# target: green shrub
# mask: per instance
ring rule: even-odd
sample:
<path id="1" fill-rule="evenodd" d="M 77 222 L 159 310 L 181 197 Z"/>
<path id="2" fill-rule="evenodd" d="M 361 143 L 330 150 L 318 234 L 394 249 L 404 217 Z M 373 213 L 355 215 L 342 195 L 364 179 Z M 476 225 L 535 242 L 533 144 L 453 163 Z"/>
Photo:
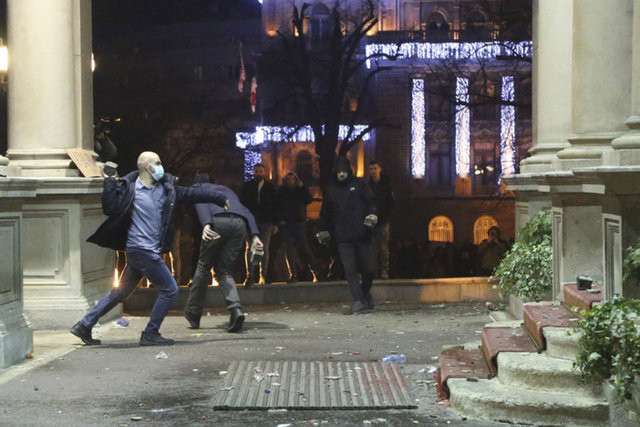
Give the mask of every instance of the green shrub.
<path id="1" fill-rule="evenodd" d="M 575 325 L 575 329 L 582 334 L 579 340 L 579 353 L 576 358 L 575 366 L 580 369 L 583 381 L 597 386 L 609 380 L 619 400 L 631 398 L 636 375 L 640 375 L 640 299 L 615 298 L 596 305 L 589 313 L 581 312 L 584 318 Z"/>
<path id="2" fill-rule="evenodd" d="M 623 263 L 623 282 L 629 284 L 640 284 L 640 241 L 638 241 L 635 246 L 628 247 L 626 253 Z"/>
<path id="3" fill-rule="evenodd" d="M 499 282 L 497 286 L 501 299 L 510 293 L 525 299 L 538 299 L 552 290 L 553 273 L 552 268 L 551 211 L 542 211 L 530 219 L 520 231 L 520 238 L 506 254 L 492 274 L 492 278 L 498 278 Z"/>

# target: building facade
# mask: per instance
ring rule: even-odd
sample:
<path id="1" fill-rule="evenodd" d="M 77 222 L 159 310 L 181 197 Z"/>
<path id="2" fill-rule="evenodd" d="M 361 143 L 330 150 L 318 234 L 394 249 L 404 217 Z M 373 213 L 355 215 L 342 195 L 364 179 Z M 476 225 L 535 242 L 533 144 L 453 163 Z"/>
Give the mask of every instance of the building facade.
<path id="1" fill-rule="evenodd" d="M 504 191 L 502 176 L 516 173 L 531 144 L 531 59 L 530 2 L 508 2 L 384 0 L 374 2 L 378 22 L 368 33 L 361 48 L 360 57 L 368 60 L 363 64 L 364 72 L 385 66 L 385 71 L 377 73 L 372 88 L 372 109 L 388 123 L 375 129 L 375 138 L 365 141 L 361 150 L 350 153 L 355 169 L 360 175 L 369 160 L 376 159 L 382 164 L 383 172 L 391 176 L 398 201 L 392 220 L 392 233 L 398 240 L 411 239 L 420 244 L 430 242 L 454 243 L 458 246 L 481 243 L 489 226 L 499 225 L 506 240 L 515 237 L 513 195 Z M 262 15 L 264 47 L 279 37 L 278 33 L 291 33 L 292 4 L 301 7 L 302 1 L 264 0 Z M 304 19 L 304 30 L 312 40 L 328 30 L 333 1 L 310 1 Z M 274 158 L 274 146 L 283 147 L 287 144 L 263 133 L 259 137 L 258 150 L 247 150 L 255 161 Z M 343 17 L 366 4 L 360 0 L 342 2 Z M 290 162 L 289 170 L 297 167 L 291 156 L 279 156 L 281 163 Z M 312 144 L 303 149 L 315 158 Z M 238 146 L 245 144 L 246 136 L 240 136 Z M 354 23 L 345 22 L 345 32 Z M 260 134 L 258 127 L 251 137 Z M 276 148 L 288 152 L 288 148 Z"/>

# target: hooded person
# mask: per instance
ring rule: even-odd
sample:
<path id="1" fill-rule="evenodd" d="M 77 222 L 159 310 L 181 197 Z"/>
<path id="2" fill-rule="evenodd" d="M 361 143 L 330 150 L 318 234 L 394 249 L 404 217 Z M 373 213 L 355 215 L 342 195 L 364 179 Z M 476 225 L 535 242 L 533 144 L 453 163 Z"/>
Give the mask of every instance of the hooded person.
<path id="1" fill-rule="evenodd" d="M 350 314 L 364 314 L 373 311 L 374 305 L 370 292 L 374 273 L 371 238 L 372 230 L 377 221 L 375 200 L 368 185 L 364 180 L 354 177 L 349 160 L 343 157 L 336 157 L 332 174 L 333 182 L 327 189 L 324 195 L 320 216 L 321 220 L 320 227 L 321 231 L 316 235 L 322 243 L 328 243 L 332 238 L 339 254 L 354 303 Z"/>

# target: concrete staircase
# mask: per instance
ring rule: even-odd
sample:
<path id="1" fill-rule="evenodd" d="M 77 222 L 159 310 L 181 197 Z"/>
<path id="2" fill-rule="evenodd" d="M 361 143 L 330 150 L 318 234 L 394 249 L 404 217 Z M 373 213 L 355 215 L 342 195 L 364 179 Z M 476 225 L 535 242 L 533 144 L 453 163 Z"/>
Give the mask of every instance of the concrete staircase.
<path id="1" fill-rule="evenodd" d="M 440 356 L 439 376 L 441 380 L 441 389 L 448 394 L 452 408 L 467 417 L 548 426 L 608 426 L 609 406 L 605 397 L 595 393 L 579 381 L 581 375 L 573 369 L 573 361 L 577 352 L 578 337 L 569 326 L 579 317 L 560 303 L 526 303 L 523 311 L 524 321 L 496 322 L 483 327 L 482 346 L 478 349 L 458 350 L 456 363 L 451 363 L 451 351 L 444 351 Z M 468 360 L 474 360 L 474 370 L 465 368 L 465 355 Z M 573 298 L 580 298 L 573 287 L 564 292 L 573 292 Z M 477 368 L 482 359 L 486 365 L 486 371 Z M 590 307 L 592 301 L 582 302 Z M 585 299 L 593 300 L 593 293 Z"/>

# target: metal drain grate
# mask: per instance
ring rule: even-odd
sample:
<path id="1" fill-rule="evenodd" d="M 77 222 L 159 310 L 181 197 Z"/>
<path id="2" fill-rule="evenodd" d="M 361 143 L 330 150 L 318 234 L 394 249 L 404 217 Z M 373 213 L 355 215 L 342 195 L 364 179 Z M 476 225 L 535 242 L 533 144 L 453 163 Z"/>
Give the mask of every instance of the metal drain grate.
<path id="1" fill-rule="evenodd" d="M 403 377 L 395 363 L 383 363 L 296 361 L 233 361 L 229 367 L 223 387 L 217 391 L 214 400 L 214 409 L 274 409 L 278 408 L 301 409 L 397 409 L 418 408 L 408 388 L 410 382 Z M 257 369 L 265 376 L 259 381 L 253 377 Z"/>

